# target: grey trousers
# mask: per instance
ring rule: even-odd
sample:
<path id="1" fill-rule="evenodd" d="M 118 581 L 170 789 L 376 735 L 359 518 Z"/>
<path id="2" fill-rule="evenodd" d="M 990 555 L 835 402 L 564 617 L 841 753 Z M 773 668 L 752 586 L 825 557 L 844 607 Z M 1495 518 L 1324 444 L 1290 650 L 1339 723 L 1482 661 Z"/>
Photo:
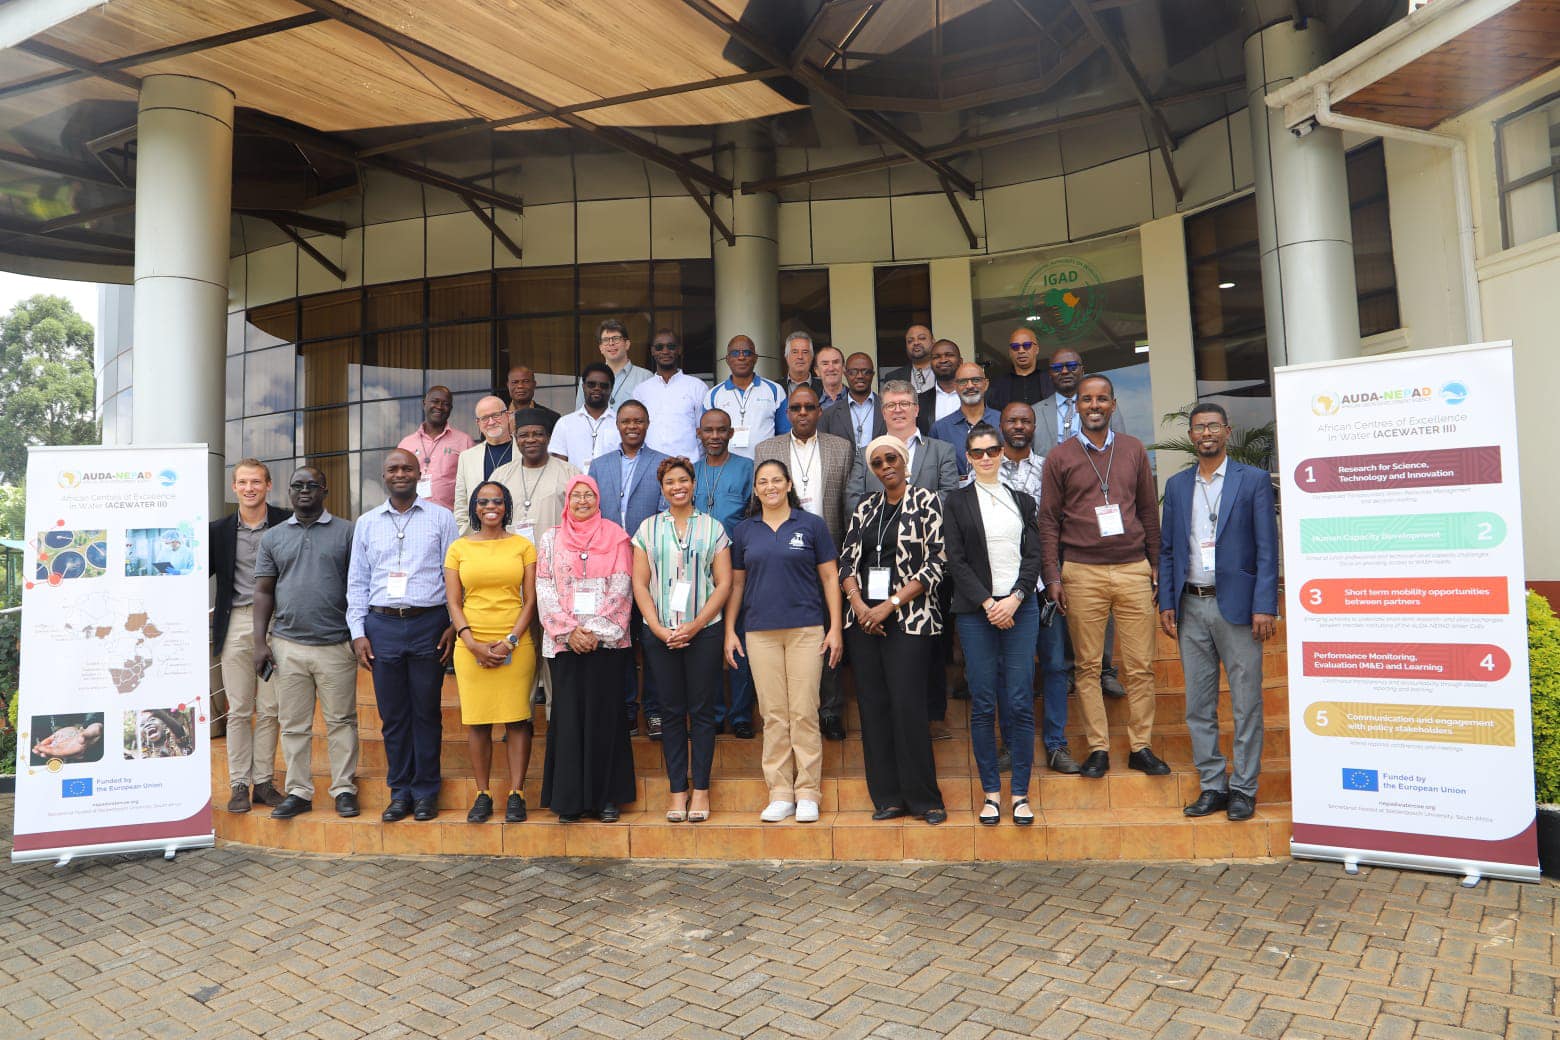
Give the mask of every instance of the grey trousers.
<path id="1" fill-rule="evenodd" d="M 1183 594 L 1178 625 L 1179 647 L 1185 677 L 1186 722 L 1203 791 L 1237 791 L 1255 798 L 1263 748 L 1262 644 L 1253 638 L 1250 625 L 1233 625 L 1221 616 L 1215 598 Z M 1219 744 L 1219 670 L 1221 661 L 1229 680 L 1234 728 L 1232 775 L 1226 780 L 1226 761 Z"/>

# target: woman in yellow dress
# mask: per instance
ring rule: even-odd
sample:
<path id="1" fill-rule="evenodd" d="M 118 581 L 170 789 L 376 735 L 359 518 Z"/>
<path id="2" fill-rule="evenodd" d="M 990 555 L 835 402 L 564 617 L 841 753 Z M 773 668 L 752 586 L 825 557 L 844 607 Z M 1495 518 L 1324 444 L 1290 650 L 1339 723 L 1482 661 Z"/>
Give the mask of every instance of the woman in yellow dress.
<path id="1" fill-rule="evenodd" d="M 490 480 L 476 487 L 470 499 L 470 532 L 450 546 L 444 563 L 449 613 L 458 640 L 454 657 L 462 720 L 467 729 L 468 746 L 478 791 L 467 822 L 482 823 L 492 816 L 493 802 L 489 788 L 493 750 L 492 726 L 505 725 L 510 787 L 504 822 L 522 823 L 528 815 L 522 789 L 532 745 L 530 692 L 533 688 L 538 654 L 530 633 L 535 614 L 536 548 L 529 539 L 509 532 L 513 514 L 512 496 L 504 485 Z"/>

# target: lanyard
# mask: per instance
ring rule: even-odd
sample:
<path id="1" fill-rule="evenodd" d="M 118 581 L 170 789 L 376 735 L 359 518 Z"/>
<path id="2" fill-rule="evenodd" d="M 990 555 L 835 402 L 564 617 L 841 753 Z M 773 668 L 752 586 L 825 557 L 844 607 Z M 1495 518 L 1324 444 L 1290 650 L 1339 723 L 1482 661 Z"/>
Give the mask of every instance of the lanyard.
<path id="1" fill-rule="evenodd" d="M 1106 504 L 1110 505 L 1110 489 L 1109 480 L 1114 451 L 1114 440 L 1112 440 L 1108 453 L 1106 471 L 1102 477 L 1093 459 L 1094 450 L 1087 445 L 1082 445 L 1086 457 L 1095 475 L 1105 499 Z"/>
<path id="2" fill-rule="evenodd" d="M 412 518 L 410 508 L 405 512 L 406 520 L 402 523 L 397 523 L 395 517 L 397 510 L 392 506 L 385 510 L 395 530 L 397 540 L 396 544 L 397 564 L 399 565 L 402 559 L 402 550 L 406 533 Z"/>
<path id="3" fill-rule="evenodd" d="M 897 521 L 905 500 L 901 499 L 900 503 L 895 504 L 892 510 L 887 509 L 887 501 L 885 496 L 884 507 L 879 514 L 874 555 L 874 560 L 878 565 L 882 565 L 882 554 L 885 530 L 890 523 Z M 908 496 L 908 488 L 905 492 Z"/>
<path id="4" fill-rule="evenodd" d="M 526 467 L 522 465 L 520 475 L 522 487 L 522 500 L 525 519 L 529 519 L 531 506 L 533 499 L 533 488 L 538 487 L 550 463 L 543 463 L 535 483 L 530 486 L 526 486 L 525 475 Z"/>
<path id="5" fill-rule="evenodd" d="M 811 456 L 804 460 L 801 453 L 801 445 L 793 438 L 792 451 L 798 464 L 797 469 L 803 488 L 803 497 L 807 497 L 811 478 L 810 471 L 813 464 L 817 459 L 818 453 L 818 443 L 815 436 Z"/>
<path id="6" fill-rule="evenodd" d="M 492 471 L 512 460 L 513 442 L 505 445 L 499 461 L 495 463 L 492 451 L 493 445 L 489 444 L 485 445 L 485 458 L 489 468 L 487 476 L 491 476 Z"/>
<path id="7" fill-rule="evenodd" d="M 707 490 L 706 500 L 708 510 L 713 516 L 715 508 L 715 502 L 720 493 L 720 482 L 726 468 L 726 462 L 718 466 L 712 466 L 706 462 L 704 468 L 704 475 L 709 475 L 713 469 L 714 473 Z M 697 499 L 698 490 L 696 485 L 695 495 Z"/>
<path id="8" fill-rule="evenodd" d="M 1219 496 L 1210 502 L 1208 491 L 1209 484 L 1198 478 L 1196 482 L 1200 488 L 1204 504 L 1208 512 L 1208 521 L 1216 530 L 1224 485 L 1221 477 Z"/>

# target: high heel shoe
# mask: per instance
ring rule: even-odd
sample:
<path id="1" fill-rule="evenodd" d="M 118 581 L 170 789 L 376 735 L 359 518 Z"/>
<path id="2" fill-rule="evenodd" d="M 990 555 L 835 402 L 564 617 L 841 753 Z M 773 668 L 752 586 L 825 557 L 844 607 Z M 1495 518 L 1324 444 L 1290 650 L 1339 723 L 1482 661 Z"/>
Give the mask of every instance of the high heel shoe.
<path id="1" fill-rule="evenodd" d="M 706 803 L 706 808 L 699 810 L 691 808 L 692 799 L 690 797 L 690 807 L 687 813 L 688 822 L 693 823 L 701 823 L 707 821 L 711 812 L 707 806 L 708 796 L 708 791 L 705 792 L 695 792 L 695 794 L 703 793 Z"/>
<path id="2" fill-rule="evenodd" d="M 681 793 L 684 803 L 682 807 L 673 807 L 669 809 L 666 814 L 667 823 L 678 823 L 685 822 L 688 818 L 688 813 L 686 807 L 686 802 L 687 798 L 686 793 Z"/>

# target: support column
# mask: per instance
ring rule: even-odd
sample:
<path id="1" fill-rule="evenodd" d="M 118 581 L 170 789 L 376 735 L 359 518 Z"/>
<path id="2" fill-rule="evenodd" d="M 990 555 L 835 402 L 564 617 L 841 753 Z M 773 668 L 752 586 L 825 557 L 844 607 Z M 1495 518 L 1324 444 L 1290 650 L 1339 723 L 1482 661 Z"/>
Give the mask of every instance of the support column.
<path id="1" fill-rule="evenodd" d="M 1311 17 L 1301 29 L 1289 17 L 1253 31 L 1244 45 L 1268 349 L 1273 366 L 1359 356 L 1360 341 L 1346 170 L 1341 133 L 1319 126 L 1298 138 L 1284 126 L 1282 112 L 1267 108 L 1263 96 L 1323 64 L 1329 56 L 1324 23 Z M 1265 5 L 1253 1 L 1247 8 L 1248 19 L 1260 19 L 1252 11 Z"/>
<path id="2" fill-rule="evenodd" d="M 717 131 L 718 145 L 732 145 L 716 152 L 716 170 L 739 187 L 730 201 L 717 196 L 716 208 L 733 232 L 736 241 L 729 245 L 719 233 L 711 228 L 715 287 L 716 355 L 723 358 L 727 342 L 735 335 L 744 334 L 753 340 L 759 355 L 759 373 L 777 379 L 784 371 L 778 337 L 779 319 L 778 280 L 778 197 L 771 191 L 745 195 L 740 192 L 741 183 L 772 176 L 776 167 L 773 144 L 757 124 L 736 124 Z M 725 378 L 728 373 L 724 362 L 716 361 L 717 378 Z"/>
<path id="3" fill-rule="evenodd" d="M 1152 411 L 1151 422 L 1155 441 L 1185 434 L 1184 427 L 1164 426 L 1160 417 L 1198 401 L 1191 297 L 1185 239 L 1184 216 L 1177 213 L 1139 226 L 1144 286 L 1145 315 L 1149 346 L 1148 357 Z M 1168 465 L 1161 455 L 1157 477 L 1161 496 L 1169 478 L 1179 469 L 1179 461 Z"/>
<path id="4" fill-rule="evenodd" d="M 133 383 L 135 390 L 131 443 L 139 444 L 205 443 L 208 447 L 208 482 L 212 517 L 218 514 L 224 500 L 224 433 L 226 304 L 229 261 L 234 107 L 233 92 L 217 84 L 187 76 L 153 75 L 143 80 L 138 109 L 133 348 Z"/>

